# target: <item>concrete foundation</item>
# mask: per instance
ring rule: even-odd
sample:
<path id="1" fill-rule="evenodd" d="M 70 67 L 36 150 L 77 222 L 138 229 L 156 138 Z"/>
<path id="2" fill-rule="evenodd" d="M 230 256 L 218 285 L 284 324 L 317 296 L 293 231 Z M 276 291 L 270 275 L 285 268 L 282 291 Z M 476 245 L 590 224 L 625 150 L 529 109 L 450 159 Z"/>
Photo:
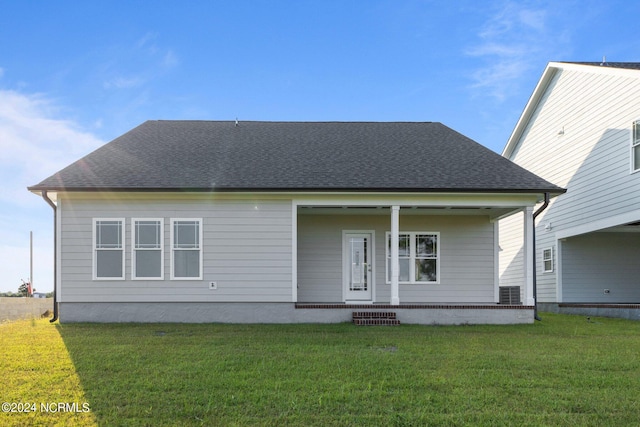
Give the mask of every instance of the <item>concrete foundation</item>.
<path id="1" fill-rule="evenodd" d="M 110 323 L 125 322 L 148 323 L 253 323 L 258 324 L 279 323 L 283 324 L 300 323 L 330 323 L 351 322 L 353 311 L 394 311 L 402 324 L 452 325 L 463 324 L 520 324 L 533 323 L 533 307 L 525 306 L 473 305 L 376 306 L 320 305 L 283 303 L 177 303 L 59 303 L 59 322 L 93 322 Z"/>
<path id="2" fill-rule="evenodd" d="M 538 307 L 539 311 L 543 311 L 561 314 L 579 315 L 593 317 L 599 317 L 622 318 L 632 320 L 640 320 L 640 304 L 604 304 L 586 303 L 582 304 L 574 303 L 538 303 Z"/>

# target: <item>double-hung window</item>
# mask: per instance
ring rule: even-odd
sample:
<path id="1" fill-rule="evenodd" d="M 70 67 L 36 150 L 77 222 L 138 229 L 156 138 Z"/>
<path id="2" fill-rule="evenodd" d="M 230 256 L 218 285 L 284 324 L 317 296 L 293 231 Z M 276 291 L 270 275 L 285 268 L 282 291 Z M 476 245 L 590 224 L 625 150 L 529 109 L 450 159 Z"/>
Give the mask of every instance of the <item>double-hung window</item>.
<path id="1" fill-rule="evenodd" d="M 633 122 L 632 128 L 631 141 L 632 145 L 631 149 L 632 167 L 632 172 L 639 171 L 640 169 L 640 120 Z"/>
<path id="2" fill-rule="evenodd" d="M 171 279 L 202 279 L 202 219 L 185 218 L 187 219 L 171 219 Z"/>
<path id="3" fill-rule="evenodd" d="M 133 230 L 132 245 L 132 279 L 162 279 L 164 276 L 164 246 L 163 219 L 134 219 L 132 221 Z"/>
<path id="4" fill-rule="evenodd" d="M 440 237 L 438 232 L 401 232 L 399 235 L 399 245 L 398 249 L 399 259 L 399 283 L 408 284 L 431 283 L 439 283 L 439 243 Z M 386 247 L 387 269 L 387 283 L 391 283 L 391 237 L 387 231 L 386 235 L 387 243 Z"/>
<path id="5" fill-rule="evenodd" d="M 94 248 L 93 265 L 93 273 L 94 279 L 103 280 L 124 279 L 124 219 L 119 219 L 110 218 L 106 219 L 93 219 L 93 244 Z"/>
<path id="6" fill-rule="evenodd" d="M 551 248 L 547 248 L 543 249 L 543 272 L 547 273 L 549 272 L 553 272 L 554 266 L 553 253 L 553 249 Z"/>

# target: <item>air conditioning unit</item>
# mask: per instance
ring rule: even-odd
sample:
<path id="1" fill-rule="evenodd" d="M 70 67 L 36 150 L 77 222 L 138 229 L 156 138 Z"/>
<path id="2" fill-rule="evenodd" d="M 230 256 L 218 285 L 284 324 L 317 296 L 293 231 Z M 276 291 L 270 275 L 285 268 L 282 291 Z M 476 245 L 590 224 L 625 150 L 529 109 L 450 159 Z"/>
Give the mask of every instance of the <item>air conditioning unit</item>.
<path id="1" fill-rule="evenodd" d="M 520 305 L 522 304 L 520 296 L 520 286 L 505 286 L 499 288 L 499 303 L 507 305 Z"/>

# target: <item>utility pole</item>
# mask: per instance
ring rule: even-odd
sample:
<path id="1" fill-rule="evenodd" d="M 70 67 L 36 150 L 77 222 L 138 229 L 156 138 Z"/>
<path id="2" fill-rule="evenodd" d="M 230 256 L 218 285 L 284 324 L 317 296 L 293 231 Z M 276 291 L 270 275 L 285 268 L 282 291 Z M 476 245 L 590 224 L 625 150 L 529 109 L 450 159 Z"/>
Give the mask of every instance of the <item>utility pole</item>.
<path id="1" fill-rule="evenodd" d="M 31 287 L 32 293 L 34 288 L 33 285 L 33 231 L 30 231 L 30 275 L 29 280 Z"/>

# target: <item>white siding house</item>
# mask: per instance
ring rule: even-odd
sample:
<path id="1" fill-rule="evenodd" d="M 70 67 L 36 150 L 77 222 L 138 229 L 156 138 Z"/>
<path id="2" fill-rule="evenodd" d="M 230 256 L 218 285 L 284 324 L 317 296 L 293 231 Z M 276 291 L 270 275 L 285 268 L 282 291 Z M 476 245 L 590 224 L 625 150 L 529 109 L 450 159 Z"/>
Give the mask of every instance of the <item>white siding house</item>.
<path id="1" fill-rule="evenodd" d="M 147 122 L 29 189 L 42 197 L 54 207 L 56 234 L 56 313 L 62 321 L 135 322 L 235 322 L 269 323 L 350 321 L 353 311 L 380 314 L 408 323 L 520 323 L 533 321 L 533 282 L 529 271 L 512 277 L 522 287 L 522 299 L 512 304 L 499 304 L 497 220 L 522 214 L 531 225 L 533 206 L 550 193 L 559 194 L 564 191 L 439 123 L 337 123 L 209 122 Z M 532 226 L 520 228 L 528 243 L 533 246 Z"/>
<path id="2" fill-rule="evenodd" d="M 640 248 L 640 148 L 634 148 L 640 141 L 640 133 L 636 130 L 640 119 L 640 63 L 566 63 L 552 62 L 547 66 L 503 152 L 504 156 L 553 183 L 567 189 L 566 193 L 554 199 L 536 221 L 536 271 L 538 300 L 546 309 L 612 315 L 624 313 L 615 306 L 627 309 L 628 305 L 640 303 L 640 265 L 637 261 Z M 500 281 L 503 286 L 512 285 L 523 263 L 519 227 L 522 219 L 515 216 L 500 222 Z"/>

